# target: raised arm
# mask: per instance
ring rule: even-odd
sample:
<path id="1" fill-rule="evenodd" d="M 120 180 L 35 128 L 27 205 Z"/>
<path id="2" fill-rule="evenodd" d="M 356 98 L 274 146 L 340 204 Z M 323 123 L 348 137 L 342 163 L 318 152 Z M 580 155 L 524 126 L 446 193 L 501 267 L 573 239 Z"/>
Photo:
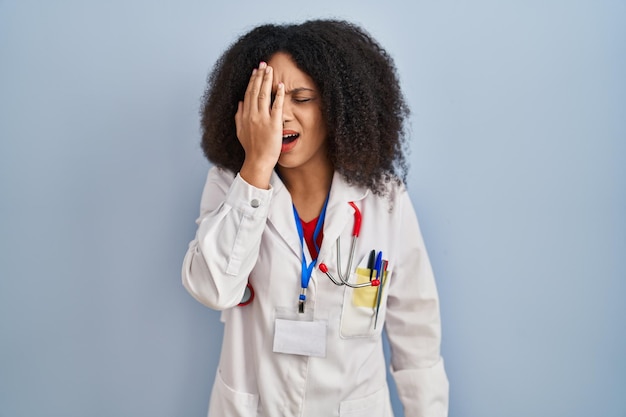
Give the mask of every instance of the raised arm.
<path id="1" fill-rule="evenodd" d="M 195 239 L 191 242 L 183 263 L 182 276 L 184 286 L 198 301 L 214 309 L 224 309 L 238 304 L 244 292 L 248 277 L 257 260 L 262 235 L 267 219 L 271 197 L 270 177 L 278 160 L 282 143 L 282 109 L 284 97 L 284 87 L 281 83 L 277 84 L 275 98 L 272 104 L 273 70 L 263 62 L 252 73 L 243 101 L 239 103 L 235 118 L 238 139 L 245 151 L 245 159 L 240 171 L 234 178 L 231 172 L 213 168 L 209 173 L 202 197 L 201 214 L 197 221 L 198 227 Z"/>

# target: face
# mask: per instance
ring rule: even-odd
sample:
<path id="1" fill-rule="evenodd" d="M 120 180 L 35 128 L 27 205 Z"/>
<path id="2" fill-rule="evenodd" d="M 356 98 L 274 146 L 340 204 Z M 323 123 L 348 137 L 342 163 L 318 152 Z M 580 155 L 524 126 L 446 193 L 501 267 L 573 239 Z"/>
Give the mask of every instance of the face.
<path id="1" fill-rule="evenodd" d="M 279 168 L 287 169 L 308 167 L 312 168 L 327 167 L 329 163 L 326 151 L 326 124 L 322 113 L 320 93 L 311 77 L 299 69 L 289 55 L 285 53 L 279 52 L 272 56 L 268 63 L 273 69 L 273 93 L 275 93 L 279 82 L 285 83 L 285 96 L 283 110 L 283 143 L 278 163 Z"/>

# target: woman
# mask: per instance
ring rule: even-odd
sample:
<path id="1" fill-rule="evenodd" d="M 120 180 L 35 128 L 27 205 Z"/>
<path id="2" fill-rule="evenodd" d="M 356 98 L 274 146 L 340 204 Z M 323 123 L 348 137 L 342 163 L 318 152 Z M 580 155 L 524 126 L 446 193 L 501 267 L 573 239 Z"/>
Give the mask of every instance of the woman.
<path id="1" fill-rule="evenodd" d="M 385 327 L 392 351 L 392 372 L 407 416 L 447 416 L 448 384 L 440 353 L 440 323 L 437 291 L 414 211 L 403 184 L 406 176 L 404 122 L 408 112 L 401 93 L 391 58 L 366 32 L 348 22 L 317 20 L 295 25 L 263 25 L 236 40 L 216 64 L 211 74 L 202 109 L 203 149 L 212 164 L 203 193 L 196 237 L 190 244 L 182 269 L 183 283 L 192 296 L 210 308 L 221 310 L 225 329 L 221 356 L 209 408 L 209 416 L 392 416 L 381 337 Z"/>

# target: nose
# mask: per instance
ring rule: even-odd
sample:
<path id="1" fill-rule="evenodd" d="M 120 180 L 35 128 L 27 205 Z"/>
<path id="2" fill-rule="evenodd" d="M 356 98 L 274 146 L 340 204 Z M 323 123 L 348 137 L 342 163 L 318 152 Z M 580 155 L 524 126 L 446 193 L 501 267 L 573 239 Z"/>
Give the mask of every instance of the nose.
<path id="1" fill-rule="evenodd" d="M 286 96 L 283 105 L 283 111 L 282 115 L 283 121 L 283 126 L 284 128 L 285 124 L 293 119 L 292 105 L 288 99 Z"/>

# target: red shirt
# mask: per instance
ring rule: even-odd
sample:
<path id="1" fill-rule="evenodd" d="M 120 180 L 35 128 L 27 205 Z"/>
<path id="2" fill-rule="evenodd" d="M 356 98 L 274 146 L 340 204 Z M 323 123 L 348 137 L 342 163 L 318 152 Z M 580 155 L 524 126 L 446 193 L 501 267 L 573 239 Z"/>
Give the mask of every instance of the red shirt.
<path id="1" fill-rule="evenodd" d="M 302 225 L 304 238 L 310 253 L 313 259 L 317 259 L 318 253 L 313 242 L 313 237 L 317 223 L 319 217 L 318 217 L 308 222 L 305 222 L 300 219 Z M 319 248 L 321 246 L 323 238 L 323 227 L 321 227 L 316 242 Z"/>

